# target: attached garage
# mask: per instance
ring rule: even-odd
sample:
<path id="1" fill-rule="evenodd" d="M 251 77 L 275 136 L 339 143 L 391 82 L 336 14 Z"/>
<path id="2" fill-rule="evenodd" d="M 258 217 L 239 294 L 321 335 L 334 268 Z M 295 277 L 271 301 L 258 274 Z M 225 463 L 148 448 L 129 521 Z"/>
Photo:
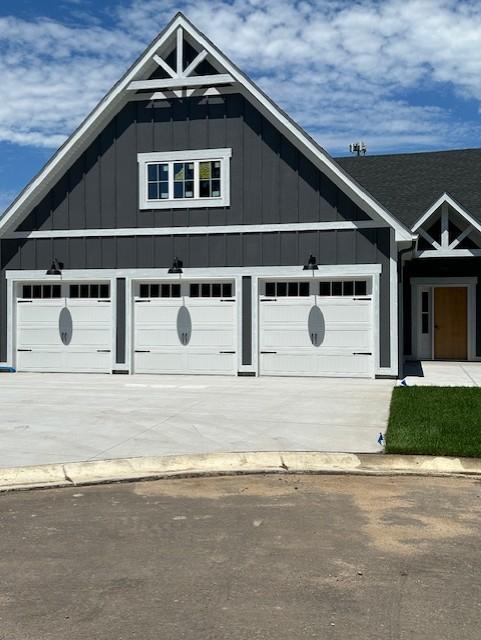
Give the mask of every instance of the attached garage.
<path id="1" fill-rule="evenodd" d="M 47 284 L 23 283 L 17 285 L 16 310 L 16 367 L 18 371 L 71 372 L 110 372 L 112 368 L 112 307 L 109 283 L 82 283 Z"/>
<path id="2" fill-rule="evenodd" d="M 260 283 L 259 314 L 259 375 L 288 376 L 317 376 L 374 377 L 374 358 L 373 333 L 374 321 L 372 287 L 370 279 L 321 281 L 313 279 L 302 281 L 277 281 L 271 280 Z"/>
<path id="3" fill-rule="evenodd" d="M 230 281 L 218 281 L 178 282 L 140 282 L 134 284 L 134 373 L 205 374 L 226 374 L 235 375 L 237 371 L 237 305 L 234 282 Z"/>

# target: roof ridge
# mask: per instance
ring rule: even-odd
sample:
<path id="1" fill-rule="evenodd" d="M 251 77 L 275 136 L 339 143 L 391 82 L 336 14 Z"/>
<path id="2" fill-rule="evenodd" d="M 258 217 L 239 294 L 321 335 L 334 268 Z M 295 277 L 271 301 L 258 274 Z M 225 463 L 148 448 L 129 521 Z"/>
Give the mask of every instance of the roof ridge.
<path id="1" fill-rule="evenodd" d="M 481 152 L 481 147 L 467 147 L 469 148 L 437 150 L 429 151 L 423 151 L 405 152 L 395 153 L 375 154 L 362 156 L 363 159 L 382 158 L 404 157 L 436 155 L 437 154 L 452 154 L 473 151 Z M 336 161 L 347 159 L 354 159 L 358 156 L 333 156 Z"/>

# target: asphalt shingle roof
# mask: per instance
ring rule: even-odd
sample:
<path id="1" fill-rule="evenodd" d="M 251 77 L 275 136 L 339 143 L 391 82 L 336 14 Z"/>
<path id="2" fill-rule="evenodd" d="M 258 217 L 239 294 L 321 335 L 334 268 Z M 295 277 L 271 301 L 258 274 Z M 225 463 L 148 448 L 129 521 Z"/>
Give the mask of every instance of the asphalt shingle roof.
<path id="1" fill-rule="evenodd" d="M 481 148 L 460 150 L 420 153 L 335 158 L 338 164 L 406 226 L 411 227 L 432 204 L 445 192 L 449 194 L 481 223 Z"/>

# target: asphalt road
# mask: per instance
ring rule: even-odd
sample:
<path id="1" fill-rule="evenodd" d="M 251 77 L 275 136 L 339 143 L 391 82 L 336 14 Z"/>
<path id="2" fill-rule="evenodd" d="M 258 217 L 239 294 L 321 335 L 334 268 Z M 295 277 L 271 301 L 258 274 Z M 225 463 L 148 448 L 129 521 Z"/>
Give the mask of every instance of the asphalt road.
<path id="1" fill-rule="evenodd" d="M 0 640 L 178 640 L 257 640 L 340 639 L 479 640 L 481 624 L 481 485 L 479 480 L 337 476 L 254 476 L 250 477 L 189 479 L 0 494 Z"/>

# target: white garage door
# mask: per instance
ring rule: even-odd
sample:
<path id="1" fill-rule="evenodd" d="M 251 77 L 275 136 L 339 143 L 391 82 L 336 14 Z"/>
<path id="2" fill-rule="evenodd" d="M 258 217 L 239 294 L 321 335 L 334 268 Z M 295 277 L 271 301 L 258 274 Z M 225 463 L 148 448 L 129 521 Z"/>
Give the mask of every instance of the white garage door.
<path id="1" fill-rule="evenodd" d="M 260 356 L 260 374 L 269 375 L 318 376 L 372 377 L 374 373 L 372 298 L 367 280 L 331 281 L 315 281 L 308 282 L 267 282 L 261 285 L 260 308 L 260 334 L 259 338 Z"/>
<path id="2" fill-rule="evenodd" d="M 233 282 L 217 282 L 157 283 L 138 283 L 134 300 L 134 371 L 138 373 L 230 374 L 237 373 L 236 336 L 236 301 Z"/>
<path id="3" fill-rule="evenodd" d="M 19 285 L 16 316 L 17 326 L 17 371 L 66 372 L 110 372 L 112 368 L 112 309 L 108 284 L 98 283 L 64 284 L 29 284 Z"/>

